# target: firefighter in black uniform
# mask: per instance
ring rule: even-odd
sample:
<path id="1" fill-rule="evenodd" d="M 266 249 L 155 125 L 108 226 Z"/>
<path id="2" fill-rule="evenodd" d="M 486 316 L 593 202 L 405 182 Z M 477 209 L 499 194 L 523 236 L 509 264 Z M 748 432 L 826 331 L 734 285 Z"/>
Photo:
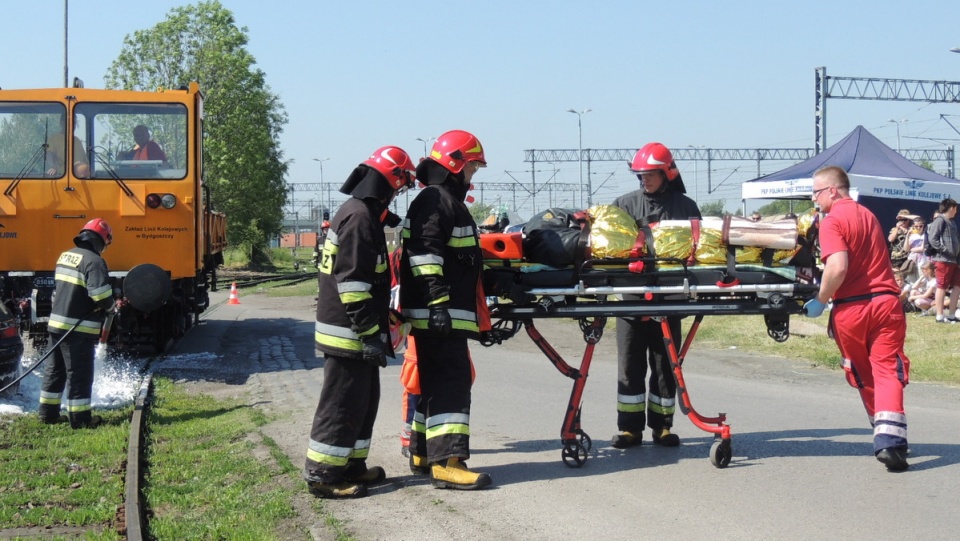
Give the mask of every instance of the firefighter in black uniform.
<path id="1" fill-rule="evenodd" d="M 470 456 L 469 444 L 471 391 L 471 367 L 467 339 L 479 339 L 481 331 L 489 330 L 489 315 L 486 310 L 481 283 L 482 260 L 476 224 L 464 202 L 473 176 L 479 168 L 486 165 L 483 149 L 475 135 L 454 129 L 438 137 L 429 156 L 418 165 L 417 178 L 426 186 L 410 205 L 403 229 L 403 249 L 400 270 L 400 305 L 416 341 L 421 396 L 413 418 L 410 467 L 415 474 L 431 474 L 433 485 L 440 488 L 477 489 L 492 483 L 489 474 L 470 471 L 463 462 Z"/>
<path id="2" fill-rule="evenodd" d="M 105 311 L 113 309 L 115 302 L 106 264 L 100 255 L 112 241 L 112 231 L 107 222 L 99 217 L 89 221 L 73 240 L 76 247 L 60 254 L 55 271 L 55 290 L 48 325 L 51 343 L 55 344 L 63 337 L 61 344 L 54 350 L 52 362 L 45 365 L 40 395 L 38 413 L 42 422 L 50 424 L 66 421 L 60 414 L 62 397 L 65 387 L 69 383 L 66 405 L 71 428 L 95 428 L 100 422 L 100 417 L 92 415 L 92 391 L 94 376 L 95 347 L 101 332 Z"/>
<path id="3" fill-rule="evenodd" d="M 680 445 L 680 438 L 671 432 L 675 407 L 676 383 L 660 322 L 649 318 L 617 318 L 618 371 L 617 420 L 620 433 L 613 437 L 612 444 L 615 448 L 624 448 L 640 445 L 645 424 L 651 428 L 652 440 L 655 444 L 671 447 Z M 642 226 L 668 219 L 698 219 L 702 217 L 697 204 L 686 195 L 682 179 L 669 149 L 660 143 L 650 143 L 639 149 L 629 167 L 640 179 L 643 188 L 618 197 L 612 204 L 625 210 Z M 681 317 L 669 317 L 668 321 L 675 345 L 681 343 Z M 649 388 L 645 382 L 648 364 L 650 369 Z"/>
<path id="4" fill-rule="evenodd" d="M 401 219 L 388 211 L 388 205 L 398 192 L 413 186 L 414 166 L 407 153 L 394 145 L 379 149 L 352 172 L 339 191 L 351 196 L 337 211 L 327 232 L 320 260 L 315 346 L 325 357 L 323 386 L 311 429 L 304 474 L 312 495 L 327 498 L 364 497 L 368 485 L 384 481 L 386 472 L 379 466 L 368 468 L 366 464 L 380 397 L 379 368 L 386 366 L 386 356 L 393 355 L 388 336 L 388 315 L 390 295 L 390 277 L 384 225 L 397 226 Z"/>

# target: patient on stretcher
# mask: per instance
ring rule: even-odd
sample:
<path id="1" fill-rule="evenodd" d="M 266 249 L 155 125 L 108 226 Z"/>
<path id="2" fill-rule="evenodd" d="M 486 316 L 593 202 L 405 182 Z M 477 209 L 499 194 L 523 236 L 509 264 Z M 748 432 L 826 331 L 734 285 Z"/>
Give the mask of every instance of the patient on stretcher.
<path id="1" fill-rule="evenodd" d="M 735 274 L 748 283 L 775 283 L 813 280 L 816 273 L 811 240 L 815 235 L 813 210 L 796 219 L 760 222 L 732 216 L 708 217 L 701 220 L 668 220 L 641 226 L 622 209 L 611 205 L 598 205 L 586 211 L 575 212 L 562 209 L 550 209 L 529 221 L 522 234 L 479 235 L 489 271 L 519 273 L 516 281 L 543 286 L 568 284 L 580 280 L 608 285 L 662 282 L 669 275 L 679 275 L 698 281 L 732 280 Z"/>

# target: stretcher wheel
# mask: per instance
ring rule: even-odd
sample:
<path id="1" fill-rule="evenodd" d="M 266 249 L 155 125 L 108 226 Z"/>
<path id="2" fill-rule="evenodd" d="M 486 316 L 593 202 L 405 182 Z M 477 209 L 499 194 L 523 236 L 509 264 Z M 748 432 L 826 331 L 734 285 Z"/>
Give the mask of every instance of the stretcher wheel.
<path id="1" fill-rule="evenodd" d="M 565 443 L 562 452 L 562 459 L 565 465 L 569 467 L 580 467 L 586 462 L 588 455 L 588 449 L 581 443 L 578 441 Z"/>
<path id="2" fill-rule="evenodd" d="M 716 439 L 713 443 L 710 450 L 710 460 L 713 465 L 718 468 L 724 468 L 728 466 L 732 457 L 732 447 L 730 439 Z"/>
<path id="3" fill-rule="evenodd" d="M 588 452 L 592 450 L 592 441 L 590 437 L 584 432 L 580 432 L 579 438 L 579 442 L 582 447 Z"/>

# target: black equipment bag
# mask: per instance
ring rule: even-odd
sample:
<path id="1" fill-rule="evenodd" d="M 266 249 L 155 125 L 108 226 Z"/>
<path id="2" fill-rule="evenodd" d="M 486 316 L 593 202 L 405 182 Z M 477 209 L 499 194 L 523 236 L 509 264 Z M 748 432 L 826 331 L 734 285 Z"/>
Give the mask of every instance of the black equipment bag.
<path id="1" fill-rule="evenodd" d="M 587 257 L 586 253 L 589 237 L 589 223 L 585 212 L 559 208 L 550 208 L 532 217 L 523 227 L 523 254 L 528 261 L 561 268 L 582 263 Z"/>

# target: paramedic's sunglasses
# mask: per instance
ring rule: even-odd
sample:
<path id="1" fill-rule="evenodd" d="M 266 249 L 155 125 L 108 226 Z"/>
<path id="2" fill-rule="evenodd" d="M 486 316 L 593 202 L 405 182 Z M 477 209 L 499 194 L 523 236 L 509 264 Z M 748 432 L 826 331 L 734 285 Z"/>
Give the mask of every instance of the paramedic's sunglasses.
<path id="1" fill-rule="evenodd" d="M 812 198 L 815 199 L 819 196 L 820 193 L 828 189 L 832 186 L 828 186 L 817 190 L 813 190 L 812 193 Z"/>

